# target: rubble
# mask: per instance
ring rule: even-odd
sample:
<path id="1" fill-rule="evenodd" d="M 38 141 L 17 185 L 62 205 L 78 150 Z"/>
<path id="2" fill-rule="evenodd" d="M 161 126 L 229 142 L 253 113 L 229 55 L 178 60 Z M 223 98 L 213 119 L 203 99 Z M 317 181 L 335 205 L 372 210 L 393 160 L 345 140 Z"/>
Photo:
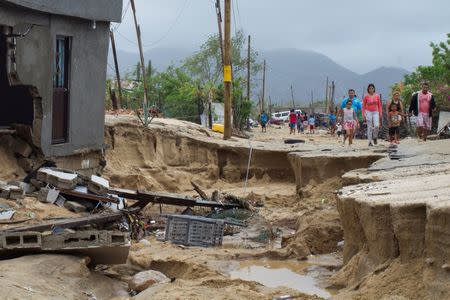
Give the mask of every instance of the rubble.
<path id="1" fill-rule="evenodd" d="M 133 291 L 140 292 L 141 292 L 152 286 L 156 284 L 166 283 L 170 283 L 170 279 L 162 273 L 157 271 L 151 270 L 146 271 L 140 272 L 134 275 L 129 282 L 129 289 Z"/>
<path id="2" fill-rule="evenodd" d="M 17 138 L 16 140 L 15 138 L 14 149 L 14 153 L 21 156 L 21 157 L 28 158 L 31 154 L 33 151 L 32 147 L 26 142 L 23 140 L 19 138 Z"/>
<path id="3" fill-rule="evenodd" d="M 65 201 L 64 203 L 64 207 L 65 207 L 71 211 L 76 212 L 74 213 L 79 213 L 86 212 L 87 208 L 81 204 L 77 202 L 73 201 Z"/>

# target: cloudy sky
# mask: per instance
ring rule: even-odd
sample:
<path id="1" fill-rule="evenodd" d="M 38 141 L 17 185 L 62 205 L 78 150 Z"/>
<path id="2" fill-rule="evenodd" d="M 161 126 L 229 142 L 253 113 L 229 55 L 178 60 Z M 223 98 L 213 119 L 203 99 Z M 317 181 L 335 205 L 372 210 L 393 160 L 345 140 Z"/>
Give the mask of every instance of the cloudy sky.
<path id="1" fill-rule="evenodd" d="M 450 30 L 450 0 L 379 0 L 375 1 L 361 0 L 270 0 L 232 0 L 234 16 L 232 20 L 232 30 L 243 29 L 246 35 L 251 34 L 256 50 L 264 50 L 276 48 L 294 48 L 312 50 L 325 54 L 337 62 L 354 71 L 363 73 L 381 66 L 394 66 L 412 70 L 417 66 L 431 63 L 431 53 L 429 45 L 430 41 L 443 41 Z M 135 0 L 138 12 L 138 20 L 141 25 L 145 50 L 157 47 L 176 47 L 190 49 L 196 49 L 210 34 L 218 32 L 215 11 L 214 0 Z M 117 41 L 119 49 L 136 52 L 134 27 L 131 8 L 127 9 L 122 25 L 118 27 Z M 124 12 L 128 6 L 129 0 L 124 0 Z"/>

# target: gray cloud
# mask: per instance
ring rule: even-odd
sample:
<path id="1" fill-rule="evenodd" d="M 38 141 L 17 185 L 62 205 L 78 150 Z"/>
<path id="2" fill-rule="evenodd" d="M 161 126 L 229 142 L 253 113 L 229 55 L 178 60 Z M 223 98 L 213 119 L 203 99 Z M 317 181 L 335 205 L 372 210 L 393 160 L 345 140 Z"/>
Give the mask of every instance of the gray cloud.
<path id="1" fill-rule="evenodd" d="M 376 1 L 356 0 L 335 1 L 331 0 L 281 0 L 277 1 L 261 0 L 233 0 L 234 16 L 232 23 L 233 27 L 243 28 L 246 34 L 251 34 L 255 45 L 258 49 L 289 48 L 307 49 L 321 52 L 344 66 L 357 72 L 366 72 L 380 66 L 396 66 L 411 70 L 418 65 L 429 64 L 431 60 L 430 41 L 440 41 L 445 39 L 445 34 L 450 32 L 450 1 L 446 0 L 380 0 Z M 136 0 L 139 22 L 141 26 L 145 48 L 162 47 L 197 48 L 209 35 L 217 32 L 217 27 L 214 4 L 215 0 Z M 130 8 L 119 29 L 118 48 L 136 53 L 135 36 Z M 125 8 L 128 0 L 124 0 Z"/>

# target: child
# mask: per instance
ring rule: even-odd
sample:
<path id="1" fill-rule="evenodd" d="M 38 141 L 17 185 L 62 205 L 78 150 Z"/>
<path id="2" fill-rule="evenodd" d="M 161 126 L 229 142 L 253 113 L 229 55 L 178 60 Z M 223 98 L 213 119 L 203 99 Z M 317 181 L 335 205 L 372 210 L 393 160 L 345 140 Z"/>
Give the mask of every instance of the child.
<path id="1" fill-rule="evenodd" d="M 314 116 L 311 115 L 309 118 L 308 122 L 309 124 L 309 131 L 310 129 L 309 133 L 311 134 L 314 134 L 315 132 L 315 120 Z"/>
<path id="2" fill-rule="evenodd" d="M 290 134 L 294 134 L 295 136 L 295 132 L 297 124 L 297 116 L 294 109 L 291 109 L 289 117 L 289 120 Z"/>
<path id="3" fill-rule="evenodd" d="M 340 114 L 343 115 L 344 130 L 346 131 L 346 136 L 348 137 L 349 143 L 349 148 L 352 144 L 353 139 L 353 135 L 356 125 L 357 127 L 357 121 L 358 119 L 356 114 L 353 108 L 352 107 L 352 101 L 348 100 L 345 108 L 341 110 Z M 345 141 L 344 139 L 344 143 L 345 145 Z"/>
<path id="4" fill-rule="evenodd" d="M 342 132 L 342 127 L 341 123 L 338 123 L 337 126 L 337 133 L 339 139 Z"/>
<path id="5" fill-rule="evenodd" d="M 402 118 L 399 111 L 398 110 L 398 106 L 394 103 L 392 103 L 390 107 L 388 122 L 389 120 L 389 132 L 391 145 L 394 144 L 399 144 L 400 136 L 400 126 Z"/>

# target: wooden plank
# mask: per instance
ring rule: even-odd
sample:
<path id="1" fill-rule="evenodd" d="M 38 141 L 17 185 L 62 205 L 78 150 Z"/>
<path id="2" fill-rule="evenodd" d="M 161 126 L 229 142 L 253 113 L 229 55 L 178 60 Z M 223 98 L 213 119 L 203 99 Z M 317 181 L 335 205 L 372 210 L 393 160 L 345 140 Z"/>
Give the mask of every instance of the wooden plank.
<path id="1" fill-rule="evenodd" d="M 78 192 L 74 190 L 62 190 L 61 189 L 60 194 L 64 196 L 73 197 L 84 200 L 96 201 L 106 203 L 114 203 L 118 204 L 120 202 L 118 199 L 110 198 L 105 197 L 92 194 Z"/>
<path id="2" fill-rule="evenodd" d="M 124 211 L 105 214 L 92 215 L 87 217 L 65 219 L 49 223 L 33 225 L 16 227 L 10 228 L 3 231 L 4 233 L 9 232 L 35 231 L 38 232 L 48 231 L 55 227 L 66 228 L 74 228 L 87 225 L 98 224 L 102 224 L 106 223 L 120 220 L 124 215 L 125 211 Z M 139 209 L 131 209 L 126 212 L 134 212 Z"/>
<path id="3" fill-rule="evenodd" d="M 239 208 L 241 206 L 238 204 L 223 204 L 216 202 L 202 200 L 198 200 L 190 197 L 184 196 L 177 194 L 161 193 L 157 193 L 145 191 L 138 191 L 119 189 L 110 189 L 109 192 L 118 196 L 132 200 L 136 200 L 140 201 L 130 207 L 142 207 L 149 203 L 154 203 L 170 205 L 181 206 L 187 206 L 191 207 L 195 206 L 208 207 L 215 207 L 229 209 L 235 208 Z"/>

